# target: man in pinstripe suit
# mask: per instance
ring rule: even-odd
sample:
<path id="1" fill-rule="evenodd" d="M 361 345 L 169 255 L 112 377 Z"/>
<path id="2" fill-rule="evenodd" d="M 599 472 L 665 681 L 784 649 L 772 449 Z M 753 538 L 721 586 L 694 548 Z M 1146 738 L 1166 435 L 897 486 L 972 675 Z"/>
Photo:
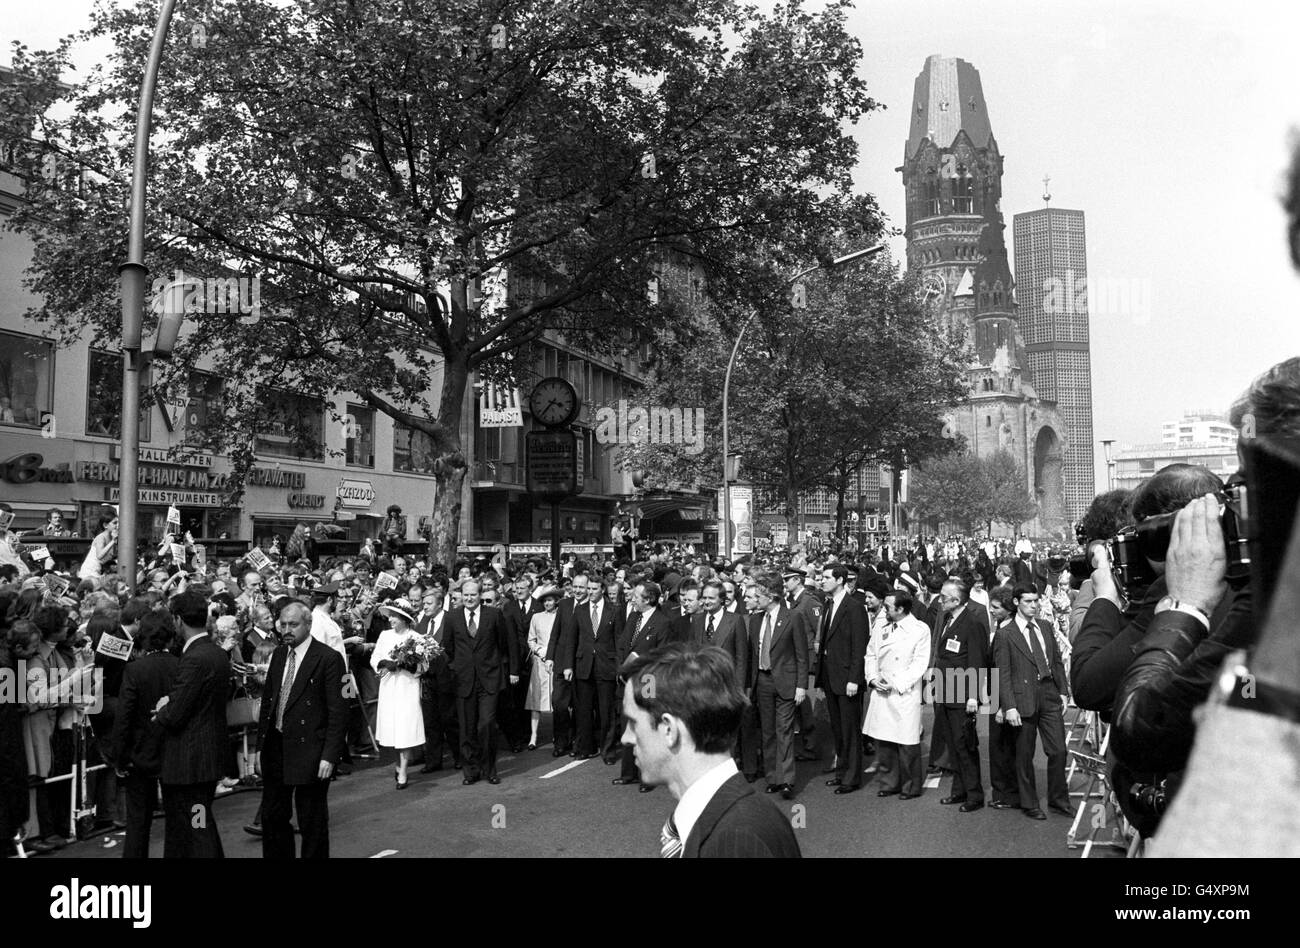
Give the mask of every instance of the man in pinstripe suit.
<path id="1" fill-rule="evenodd" d="M 627 722 L 622 741 L 632 752 L 645 786 L 667 785 L 678 803 L 660 833 L 661 855 L 666 858 L 799 858 L 800 850 L 787 813 L 756 793 L 735 766 L 731 753 L 746 703 L 731 657 L 720 648 L 674 643 L 635 658 L 629 668 L 622 709 Z"/>

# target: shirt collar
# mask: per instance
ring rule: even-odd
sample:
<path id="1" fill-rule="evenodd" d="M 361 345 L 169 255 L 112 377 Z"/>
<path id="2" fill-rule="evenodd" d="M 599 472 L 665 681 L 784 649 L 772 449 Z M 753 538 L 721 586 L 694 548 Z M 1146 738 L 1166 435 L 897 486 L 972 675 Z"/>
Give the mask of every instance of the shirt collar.
<path id="1" fill-rule="evenodd" d="M 295 646 L 293 650 L 296 656 L 296 664 L 300 666 L 305 658 L 306 653 L 310 646 L 313 640 L 310 634 L 303 642 Z"/>
<path id="2" fill-rule="evenodd" d="M 696 780 L 684 793 L 673 813 L 673 821 L 683 845 L 709 803 L 720 787 L 739 772 L 733 759 L 729 757 Z"/>
<path id="3" fill-rule="evenodd" d="M 193 644 L 199 640 L 207 636 L 200 634 L 192 637 L 186 641 L 182 649 L 182 654 L 188 651 Z"/>

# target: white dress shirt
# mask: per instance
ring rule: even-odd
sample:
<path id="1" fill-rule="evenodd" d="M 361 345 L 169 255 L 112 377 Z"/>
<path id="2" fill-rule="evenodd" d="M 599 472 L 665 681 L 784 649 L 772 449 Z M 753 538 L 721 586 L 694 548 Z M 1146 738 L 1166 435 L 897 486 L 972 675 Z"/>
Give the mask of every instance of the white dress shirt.
<path id="1" fill-rule="evenodd" d="M 721 787 L 739 771 L 733 759 L 729 757 L 723 762 L 719 764 L 695 781 L 684 793 L 673 814 L 673 821 L 683 846 L 701 815 L 713 797 Z"/>
<path id="2" fill-rule="evenodd" d="M 310 646 L 313 637 L 309 636 L 301 643 L 293 647 L 293 651 L 296 657 L 294 662 L 295 670 L 295 678 L 302 668 L 302 664 L 305 658 L 306 653 Z M 287 680 L 289 665 L 288 655 L 286 655 L 284 670 L 284 675 L 281 682 L 281 691 L 283 692 L 286 686 L 292 688 L 292 682 Z"/>
<path id="3" fill-rule="evenodd" d="M 1034 654 L 1033 642 L 1030 637 L 1031 620 L 1026 620 L 1017 612 L 1015 619 L 1016 624 L 1030 650 L 1031 654 Z M 1050 662 L 1040 628 L 1036 622 L 1032 622 L 1032 632 L 1036 636 L 1043 655 L 1048 664 L 1048 674 L 1051 674 Z"/>
<path id="4" fill-rule="evenodd" d="M 347 656 L 342 629 L 328 614 L 325 607 L 321 606 L 312 610 L 312 622 L 310 632 L 311 636 L 337 652 L 344 660 L 346 666 Z"/>

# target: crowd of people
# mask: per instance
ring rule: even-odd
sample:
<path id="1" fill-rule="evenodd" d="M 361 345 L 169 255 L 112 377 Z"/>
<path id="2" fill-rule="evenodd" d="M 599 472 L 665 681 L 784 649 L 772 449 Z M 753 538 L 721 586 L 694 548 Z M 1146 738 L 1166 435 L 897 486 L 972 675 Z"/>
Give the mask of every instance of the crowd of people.
<path id="1" fill-rule="evenodd" d="M 412 787 L 412 773 L 458 768 L 464 784 L 500 784 L 499 753 L 534 754 L 549 744 L 553 757 L 600 758 L 614 769 L 611 784 L 649 791 L 672 780 L 643 769 L 649 759 L 634 726 L 647 709 L 635 677 L 651 665 L 679 681 L 728 673 L 744 699 L 726 742 L 714 734 L 701 756 L 759 792 L 793 798 L 796 762 L 820 760 L 833 795 L 853 793 L 874 773 L 880 797 L 919 798 L 928 774 L 951 777 L 938 802 L 969 813 L 987 806 L 1046 820 L 1044 809 L 1073 817 L 1066 775 L 1065 710 L 1070 701 L 1111 724 L 1109 775 L 1119 806 L 1142 837 L 1153 837 L 1178 790 L 1194 742 L 1193 710 L 1205 700 L 1226 656 L 1258 639 L 1248 572 L 1229 569 L 1221 521 L 1225 486 L 1204 467 L 1181 464 L 1162 469 L 1135 490 L 1100 494 L 1080 524 L 1078 549 L 986 538 L 898 539 L 854 556 L 786 551 L 722 560 L 688 549 L 643 547 L 641 559 L 479 557 L 444 566 L 367 546 L 359 556 L 288 558 L 280 554 L 209 563 L 166 542 L 139 570 L 135 594 L 109 569 L 62 577 L 45 562 L 0 565 L 0 665 L 25 683 L 18 700 L 0 701 L 0 840 L 36 854 L 64 847 L 72 833 L 125 828 L 124 856 L 146 857 L 152 818 L 162 806 L 165 856 L 217 856 L 222 852 L 212 801 L 244 783 L 262 787 L 262 810 L 246 831 L 261 836 L 267 856 L 294 855 L 294 813 L 304 856 L 328 856 L 328 787 L 381 749 L 394 749 L 394 789 Z M 1300 442 L 1300 360 L 1289 360 L 1256 382 L 1233 411 L 1258 436 Z M 1116 536 L 1169 520 L 1166 547 L 1142 546 L 1148 569 L 1115 569 Z M 1047 766 L 1046 808 L 1034 778 L 1040 739 Z M 67 777 L 76 759 L 89 766 L 84 795 Z M 927 754 L 922 754 L 925 704 L 934 706 Z M 689 848 L 665 829 L 665 852 Z M 975 723 L 989 716 L 985 751 Z M 36 832 L 24 834 L 34 796 Z M 116 535 L 110 515 L 100 534 Z"/>

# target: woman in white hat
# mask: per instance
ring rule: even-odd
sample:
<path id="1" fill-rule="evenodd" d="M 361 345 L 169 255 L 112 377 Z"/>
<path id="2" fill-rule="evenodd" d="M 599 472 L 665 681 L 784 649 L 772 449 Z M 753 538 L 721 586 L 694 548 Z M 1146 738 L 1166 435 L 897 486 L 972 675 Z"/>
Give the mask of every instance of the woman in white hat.
<path id="1" fill-rule="evenodd" d="M 394 747 L 398 753 L 395 775 L 396 789 L 405 789 L 408 784 L 407 777 L 410 749 L 423 746 L 425 737 L 420 699 L 420 680 L 417 673 L 399 667 L 391 658 L 394 649 L 408 639 L 416 635 L 414 609 L 408 601 L 398 598 L 379 606 L 377 611 L 389 619 L 390 627 L 381 633 L 372 654 L 371 665 L 380 676 L 375 733 L 375 739 L 380 745 Z"/>
<path id="2" fill-rule="evenodd" d="M 551 636 L 559 633 L 555 626 L 558 606 L 561 596 L 559 589 L 551 584 L 537 591 L 535 596 L 542 604 L 544 610 L 533 614 L 528 635 L 528 649 L 534 657 L 529 685 L 525 700 L 525 708 L 531 712 L 531 735 L 528 749 L 533 750 L 537 748 L 539 726 L 542 712 L 552 712 L 551 700 L 553 663 L 545 660 Z"/>

